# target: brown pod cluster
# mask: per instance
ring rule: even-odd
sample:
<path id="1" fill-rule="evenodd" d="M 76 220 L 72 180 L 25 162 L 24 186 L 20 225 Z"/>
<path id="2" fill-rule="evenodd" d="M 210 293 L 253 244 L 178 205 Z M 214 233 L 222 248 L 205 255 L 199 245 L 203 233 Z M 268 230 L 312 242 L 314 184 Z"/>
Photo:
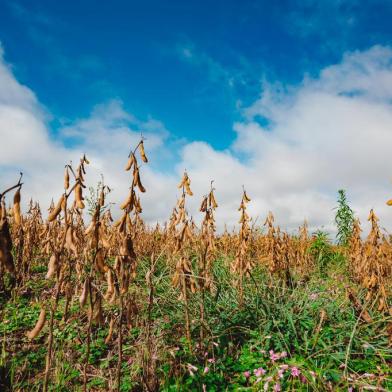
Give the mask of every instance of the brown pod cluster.
<path id="1" fill-rule="evenodd" d="M 106 273 L 107 286 L 107 290 L 103 298 L 111 303 L 115 302 L 114 301 L 116 296 L 116 294 L 113 277 L 113 273 L 111 269 L 108 269 Z"/>
<path id="2" fill-rule="evenodd" d="M 251 269 L 251 264 L 247 256 L 248 242 L 250 236 L 249 217 L 247 213 L 246 214 L 247 205 L 251 200 L 248 196 L 245 190 L 243 190 L 243 195 L 241 201 L 240 207 L 238 209 L 241 214 L 239 222 L 241 225 L 239 236 L 239 242 L 236 254 L 236 256 L 232 265 L 232 272 L 238 274 L 242 279 L 242 276 L 250 273 Z"/>
<path id="3" fill-rule="evenodd" d="M 75 188 L 75 203 L 76 207 L 80 209 L 84 209 L 85 208 L 84 199 L 82 192 L 82 185 L 78 183 Z"/>
<path id="4" fill-rule="evenodd" d="M 185 300 L 185 290 L 189 290 L 193 293 L 197 292 L 196 280 L 195 282 L 194 274 L 192 269 L 192 265 L 189 259 L 183 256 L 177 261 L 175 272 L 173 276 L 172 281 L 173 286 L 182 288 L 179 298 L 181 300 Z"/>
<path id="5" fill-rule="evenodd" d="M 11 275 L 15 276 L 15 267 L 13 257 L 11 252 L 13 247 L 10 232 L 9 224 L 7 218 L 7 214 L 4 199 L 1 204 L 0 211 L 0 262 L 3 266 Z"/>
<path id="6" fill-rule="evenodd" d="M 147 163 L 148 161 L 147 157 L 145 153 L 144 144 L 142 139 L 141 142 L 139 144 L 139 150 L 141 157 L 143 161 L 143 162 Z"/>
<path id="7" fill-rule="evenodd" d="M 21 211 L 20 205 L 21 199 L 20 188 L 18 188 L 14 196 L 13 203 L 13 215 L 16 226 L 20 226 L 22 222 Z"/>
<path id="8" fill-rule="evenodd" d="M 134 250 L 133 243 L 131 236 L 129 234 L 124 236 L 121 243 L 120 248 L 120 255 L 116 257 L 115 264 L 115 269 L 118 275 L 121 279 L 121 293 L 127 292 L 131 277 L 135 277 L 136 273 L 136 254 Z"/>
<path id="9" fill-rule="evenodd" d="M 45 324 L 46 318 L 46 312 L 45 308 L 42 308 L 40 312 L 40 314 L 36 324 L 34 328 L 30 331 L 26 333 L 26 337 L 27 336 L 29 340 L 33 340 L 34 338 L 38 336 Z"/>
<path id="10" fill-rule="evenodd" d="M 85 154 L 81 159 L 78 167 L 76 171 L 76 183 L 74 193 L 75 195 L 74 206 L 79 209 L 84 209 L 85 207 L 84 199 L 83 194 L 83 188 L 85 188 L 84 181 L 84 176 L 86 173 L 85 168 L 85 164 L 89 164 L 89 162 L 86 157 Z"/>
<path id="11" fill-rule="evenodd" d="M 213 285 L 212 284 L 213 280 L 212 271 L 212 262 L 214 258 L 215 244 L 215 234 L 216 228 L 215 224 L 214 211 L 218 206 L 214 193 L 214 189 L 211 181 L 211 189 L 208 195 L 203 198 L 199 211 L 204 213 L 204 218 L 202 222 L 201 235 L 204 248 L 200 253 L 199 264 L 199 285 L 201 289 L 205 288 L 211 290 Z"/>
<path id="12" fill-rule="evenodd" d="M 132 167 L 137 165 L 136 158 L 133 152 L 131 152 L 125 168 L 126 171 L 129 171 Z"/>
<path id="13" fill-rule="evenodd" d="M 57 218 L 61 211 L 64 206 L 65 198 L 65 197 L 66 196 L 62 195 L 59 200 L 55 206 L 50 212 L 50 213 L 48 217 L 48 221 L 51 222 L 55 220 Z"/>
<path id="14" fill-rule="evenodd" d="M 68 165 L 65 170 L 64 177 L 64 189 L 67 190 L 69 188 L 70 182 L 69 170 Z"/>
<path id="15" fill-rule="evenodd" d="M 185 171 L 181 181 L 179 185 L 178 186 L 179 189 L 183 188 L 188 195 L 191 196 L 193 195 L 193 193 L 190 188 L 191 181 L 190 180 L 186 171 Z"/>
<path id="16" fill-rule="evenodd" d="M 113 318 L 112 317 L 109 324 L 109 328 L 107 337 L 105 339 L 105 344 L 109 344 L 112 338 L 114 327 L 115 319 Z"/>
<path id="17" fill-rule="evenodd" d="M 95 264 L 97 271 L 98 271 L 102 274 L 106 274 L 108 272 L 109 268 L 105 263 L 105 254 L 103 249 L 99 249 L 96 254 L 95 259 Z"/>
<path id="18" fill-rule="evenodd" d="M 79 298 L 79 301 L 80 307 L 84 307 L 86 303 L 89 294 L 90 286 L 90 279 L 88 278 L 86 278 L 85 282 L 84 282 L 81 294 Z"/>
<path id="19" fill-rule="evenodd" d="M 88 318 L 92 318 L 92 322 L 96 324 L 102 324 L 104 320 L 103 315 L 102 303 L 102 299 L 101 295 L 98 291 L 94 290 L 92 290 L 93 292 L 92 307 L 89 308 L 88 313 Z"/>
<path id="20" fill-rule="evenodd" d="M 50 279 L 53 277 L 54 277 L 58 270 L 59 266 L 59 256 L 55 253 L 50 257 L 48 267 L 48 271 L 46 275 L 46 279 Z"/>
<path id="21" fill-rule="evenodd" d="M 134 184 L 136 184 L 140 191 L 141 192 L 143 193 L 147 191 L 145 189 L 141 182 L 139 170 L 137 166 L 135 166 L 133 174 L 133 180 Z"/>

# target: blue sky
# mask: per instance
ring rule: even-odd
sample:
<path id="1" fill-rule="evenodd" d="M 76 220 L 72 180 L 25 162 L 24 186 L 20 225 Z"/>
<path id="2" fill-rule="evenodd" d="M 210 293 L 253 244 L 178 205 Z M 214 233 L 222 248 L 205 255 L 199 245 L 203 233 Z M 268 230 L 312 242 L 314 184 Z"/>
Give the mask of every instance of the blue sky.
<path id="1" fill-rule="evenodd" d="M 62 177 L 64 163 L 86 153 L 91 162 L 87 176 L 88 185 L 95 186 L 103 173 L 113 189 L 111 202 L 122 203 L 129 181 L 123 169 L 129 149 L 139 141 L 141 129 L 147 138 L 146 147 L 150 160 L 141 170 L 146 192 L 143 196 L 144 216 L 147 222 L 166 221 L 178 195 L 177 184 L 185 168 L 191 177 L 194 195 L 187 206 L 197 222 L 200 201 L 214 179 L 218 202 L 217 223 L 221 230 L 226 222 L 232 228 L 238 221 L 238 205 L 244 184 L 251 199 L 249 214 L 260 223 L 271 210 L 282 228 L 295 229 L 307 219 L 312 229 L 323 227 L 332 231 L 337 189 L 346 189 L 353 208 L 364 223 L 371 208 L 375 208 L 385 225 L 392 230 L 392 213 L 384 203 L 392 196 L 392 43 L 392 1 L 316 0 L 256 1 L 142 1 L 0 1 L 0 186 L 14 182 L 15 175 L 24 170 L 24 197 L 39 200 L 44 207 L 62 191 L 62 181 L 52 180 Z"/>
<path id="2" fill-rule="evenodd" d="M 114 98 L 121 100 L 126 110 L 143 119 L 150 116 L 163 122 L 173 137 L 205 141 L 219 149 L 227 148 L 235 137 L 232 124 L 241 118 L 244 109 L 259 97 L 263 80 L 294 84 L 300 82 L 305 74 L 316 75 L 324 66 L 338 62 L 345 51 L 365 49 L 375 44 L 384 45 L 391 41 L 392 2 L 388 1 L 242 1 L 109 1 L 11 1 L 1 0 L 0 5 L 0 37 L 7 62 L 11 63 L 17 80 L 31 88 L 52 115 L 51 128 L 53 132 L 64 123 L 88 116 L 93 106 Z"/>

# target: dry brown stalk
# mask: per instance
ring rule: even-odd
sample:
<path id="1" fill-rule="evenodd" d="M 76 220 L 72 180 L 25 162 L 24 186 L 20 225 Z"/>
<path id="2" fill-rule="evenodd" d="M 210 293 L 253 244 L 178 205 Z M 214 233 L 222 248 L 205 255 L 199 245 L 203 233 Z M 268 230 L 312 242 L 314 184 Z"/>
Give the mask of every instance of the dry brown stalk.
<path id="1" fill-rule="evenodd" d="M 251 259 L 249 258 L 247 253 L 248 249 L 248 243 L 250 238 L 251 230 L 250 232 L 249 221 L 250 219 L 247 213 L 246 214 L 247 204 L 251 201 L 246 192 L 244 188 L 241 203 L 238 209 L 240 211 L 241 215 L 239 222 L 241 224 L 238 241 L 238 249 L 234 260 L 231 267 L 233 274 L 235 274 L 235 284 L 238 289 L 239 301 L 239 305 L 242 306 L 244 298 L 244 287 L 243 289 L 244 282 L 244 278 L 251 274 L 252 264 Z"/>

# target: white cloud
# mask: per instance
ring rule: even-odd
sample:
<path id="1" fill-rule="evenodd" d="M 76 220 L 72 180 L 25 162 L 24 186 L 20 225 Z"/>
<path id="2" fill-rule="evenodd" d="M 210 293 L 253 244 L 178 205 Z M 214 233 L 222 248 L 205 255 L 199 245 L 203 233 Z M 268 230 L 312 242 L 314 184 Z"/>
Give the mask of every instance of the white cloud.
<path id="1" fill-rule="evenodd" d="M 190 211 L 197 217 L 200 199 L 209 189 L 210 180 L 214 180 L 218 202 L 217 220 L 221 229 L 224 223 L 235 224 L 238 218 L 238 208 L 243 184 L 252 198 L 248 211 L 262 223 L 269 209 L 275 213 L 277 222 L 285 228 L 293 229 L 307 219 L 313 227 L 332 229 L 336 193 L 339 188 L 346 188 L 354 209 L 364 223 L 370 208 L 374 208 L 387 228 L 392 229 L 392 209 L 386 208 L 385 201 L 392 196 L 392 160 L 390 151 L 392 146 L 392 49 L 384 47 L 374 47 L 366 51 L 345 54 L 341 63 L 325 68 L 316 79 L 305 78 L 299 87 L 265 83 L 260 98 L 244 112 L 244 120 L 233 125 L 238 137 L 226 151 L 218 151 L 202 141 L 174 144 L 163 124 L 153 118 L 143 122 L 125 111 L 121 102 L 114 100 L 95 107 L 88 118 L 75 120 L 60 130 L 60 137 L 54 141 L 48 129 L 45 112 L 32 91 L 18 82 L 4 61 L 0 59 L 0 150 L 1 188 L 12 182 L 20 169 L 26 173 L 24 195 L 40 199 L 44 208 L 48 207 L 51 197 L 57 197 L 61 191 L 63 166 L 71 159 L 75 162 L 84 151 L 92 162 L 86 178 L 91 186 L 98 181 L 100 173 L 104 174 L 106 182 L 114 188 L 112 200 L 119 203 L 125 198 L 130 177 L 123 169 L 130 146 L 137 144 L 141 131 L 147 138 L 146 147 L 151 163 L 142 167 L 143 179 L 148 192 L 142 197 L 145 218 L 150 222 L 167 219 L 178 194 L 176 186 L 184 169 L 189 173 L 195 195 L 189 202 Z M 178 160 L 171 171 L 159 169 L 166 159 L 173 159 L 173 147 L 179 150 Z M 268 118 L 268 126 L 259 125 L 259 117 Z"/>

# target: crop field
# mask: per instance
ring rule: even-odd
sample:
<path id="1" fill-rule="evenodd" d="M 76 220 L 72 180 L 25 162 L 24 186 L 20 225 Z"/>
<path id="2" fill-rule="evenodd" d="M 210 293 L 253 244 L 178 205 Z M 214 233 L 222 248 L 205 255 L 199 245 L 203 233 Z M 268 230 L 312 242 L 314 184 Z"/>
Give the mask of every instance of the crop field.
<path id="1" fill-rule="evenodd" d="M 149 164 L 142 139 L 124 160 L 124 168 L 129 174 L 129 193 L 123 195 L 122 205 L 109 205 L 110 185 L 100 182 L 89 197 L 86 183 L 89 167 L 88 157 L 82 156 L 77 167 L 66 163 L 64 178 L 52 179 L 64 187 L 63 193 L 55 196 L 51 207 L 23 199 L 23 175 L 12 184 L 0 184 L 0 391 L 368 391 L 392 391 L 392 237 L 382 231 L 375 211 L 369 211 L 370 232 L 364 233 L 348 204 L 344 190 L 339 191 L 336 212 L 337 239 L 321 231 L 311 232 L 305 223 L 294 233 L 286 233 L 277 226 L 271 213 L 258 225 L 247 212 L 253 196 L 239 188 L 238 207 L 238 231 L 216 231 L 215 213 L 219 206 L 219 190 L 207 179 L 205 196 L 200 202 L 201 225 L 196 225 L 187 210 L 187 202 L 192 196 L 192 173 L 185 172 L 179 180 L 177 204 L 167 211 L 168 222 L 151 226 L 143 221 L 143 194 L 150 191 L 143 186 L 143 166 Z"/>

